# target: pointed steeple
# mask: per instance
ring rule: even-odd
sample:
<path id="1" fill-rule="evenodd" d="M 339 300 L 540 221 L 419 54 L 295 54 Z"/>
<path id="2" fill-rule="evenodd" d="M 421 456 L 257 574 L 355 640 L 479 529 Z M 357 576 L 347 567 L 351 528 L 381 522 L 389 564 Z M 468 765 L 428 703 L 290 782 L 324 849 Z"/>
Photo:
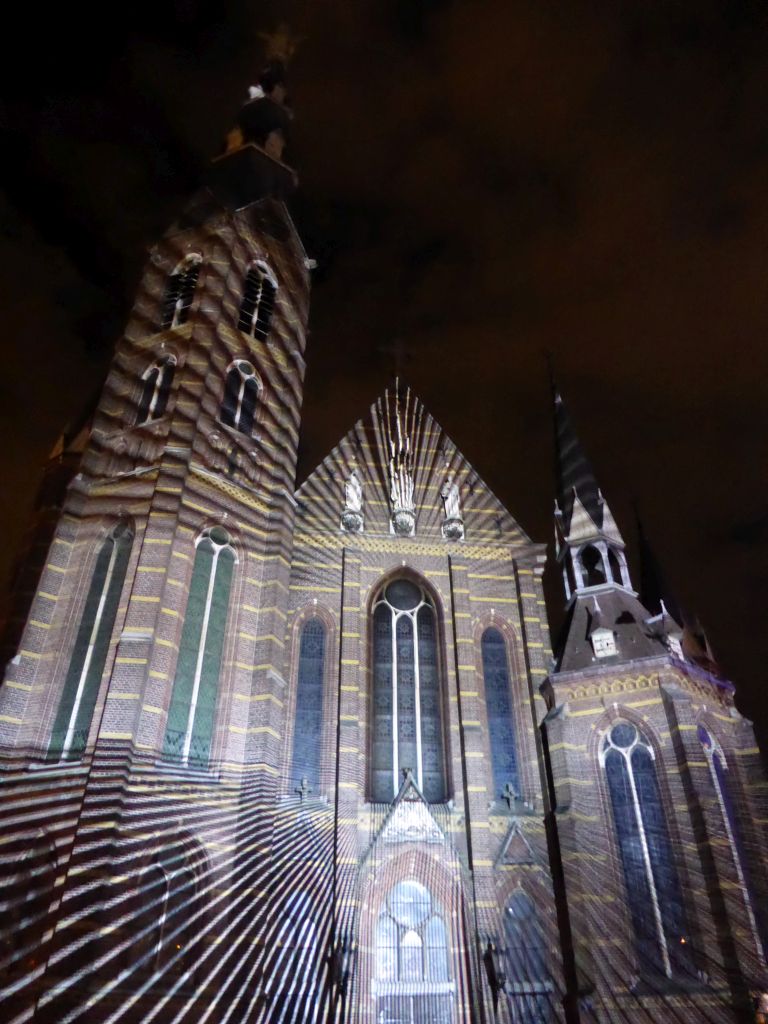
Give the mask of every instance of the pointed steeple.
<path id="1" fill-rule="evenodd" d="M 568 412 L 553 379 L 552 383 L 554 411 L 556 474 L 557 497 L 566 532 L 569 530 L 574 504 L 577 498 L 598 529 L 603 525 L 603 500 L 592 467 L 578 438 Z"/>
<path id="2" fill-rule="evenodd" d="M 631 592 L 632 588 L 626 559 L 624 542 L 615 520 L 602 494 L 587 456 L 579 440 L 559 390 L 555 383 L 550 366 L 555 435 L 555 461 L 557 496 L 555 507 L 556 557 L 562 568 L 566 597 L 569 601 L 574 595 L 598 587 L 617 586 Z"/>

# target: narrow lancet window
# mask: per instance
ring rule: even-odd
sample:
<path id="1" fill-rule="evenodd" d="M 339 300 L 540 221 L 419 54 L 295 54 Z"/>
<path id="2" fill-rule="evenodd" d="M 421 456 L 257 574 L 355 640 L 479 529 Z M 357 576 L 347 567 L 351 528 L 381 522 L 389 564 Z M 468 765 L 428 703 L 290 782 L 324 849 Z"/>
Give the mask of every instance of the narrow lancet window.
<path id="1" fill-rule="evenodd" d="M 729 770 L 721 747 L 702 724 L 698 726 L 698 736 L 705 752 L 713 785 L 715 789 L 733 860 L 745 903 L 750 926 L 758 950 L 768 960 L 768 911 L 765 906 L 765 901 L 755 897 L 758 891 L 753 875 L 752 864 L 741 824 L 734 805 L 729 780 Z"/>
<path id="2" fill-rule="evenodd" d="M 143 385 L 137 420 L 137 424 L 161 418 L 165 413 L 172 385 L 176 363 L 175 356 L 167 355 L 156 360 L 142 375 Z"/>
<path id="3" fill-rule="evenodd" d="M 500 631 L 490 626 L 482 635 L 481 645 L 487 716 L 495 799 L 499 800 L 511 791 L 516 795 L 520 795 L 515 735 L 510 694 L 510 684 L 506 643 Z"/>
<path id="4" fill-rule="evenodd" d="M 188 318 L 203 258 L 198 254 L 189 254 L 177 267 L 168 280 L 162 314 L 162 325 L 163 329 L 180 326 L 186 322 Z"/>
<path id="5" fill-rule="evenodd" d="M 54 723 L 49 750 L 50 757 L 78 757 L 85 748 L 100 684 L 105 666 L 133 539 L 133 532 L 126 523 L 120 523 L 113 530 L 99 551 L 64 684 L 63 692 Z"/>
<path id="6" fill-rule="evenodd" d="M 246 435 L 251 435 L 253 431 L 259 391 L 259 384 L 254 367 L 248 361 L 238 360 L 228 370 L 226 379 L 224 395 L 220 414 L 220 418 L 223 423 Z"/>
<path id="7" fill-rule="evenodd" d="M 616 834 L 626 887 L 635 947 L 641 973 L 647 976 L 661 972 L 668 977 L 692 973 L 691 946 L 682 894 L 655 769 L 653 750 L 648 742 L 634 725 L 623 721 L 613 725 L 604 740 L 601 754 L 608 784 Z"/>
<path id="8" fill-rule="evenodd" d="M 442 702 L 437 653 L 435 611 L 430 599 L 418 585 L 406 579 L 392 581 L 379 595 L 373 611 L 373 663 L 372 782 L 372 800 L 389 803 L 398 792 L 405 770 L 410 769 L 425 798 L 432 803 L 446 799 Z"/>
<path id="9" fill-rule="evenodd" d="M 183 628 L 164 744 L 164 756 L 194 767 L 208 767 L 221 664 L 235 556 L 228 533 L 220 527 L 214 527 L 204 533 L 198 541 Z"/>
<path id="10" fill-rule="evenodd" d="M 256 262 L 248 271 L 245 282 L 238 323 L 239 329 L 260 340 L 265 341 L 268 334 L 275 305 L 277 285 L 268 267 L 262 262 Z"/>
<path id="11" fill-rule="evenodd" d="M 325 627 L 319 619 L 313 618 L 305 623 L 301 631 L 293 745 L 292 788 L 303 787 L 305 779 L 312 793 L 317 793 L 320 786 L 320 772 L 322 737 L 323 695 L 325 652 Z"/>

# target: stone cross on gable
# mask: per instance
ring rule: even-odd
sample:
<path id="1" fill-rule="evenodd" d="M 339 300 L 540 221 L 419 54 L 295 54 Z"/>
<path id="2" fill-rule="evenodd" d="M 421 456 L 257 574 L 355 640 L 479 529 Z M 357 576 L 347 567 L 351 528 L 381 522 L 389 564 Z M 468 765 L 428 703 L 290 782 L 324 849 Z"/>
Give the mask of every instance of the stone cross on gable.
<path id="1" fill-rule="evenodd" d="M 305 776 L 301 778 L 300 786 L 295 791 L 300 797 L 302 801 L 312 793 L 312 787 L 307 777 Z"/>

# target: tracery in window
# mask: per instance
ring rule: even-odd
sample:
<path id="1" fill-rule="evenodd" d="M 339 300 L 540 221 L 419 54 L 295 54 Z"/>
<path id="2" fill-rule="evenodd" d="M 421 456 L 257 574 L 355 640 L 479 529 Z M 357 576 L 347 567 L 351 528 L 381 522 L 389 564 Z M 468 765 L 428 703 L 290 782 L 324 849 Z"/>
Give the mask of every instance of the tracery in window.
<path id="1" fill-rule="evenodd" d="M 244 360 L 237 360 L 228 369 L 220 415 L 221 422 L 246 435 L 252 435 L 259 391 L 259 382 L 252 364 Z"/>
<path id="2" fill-rule="evenodd" d="M 195 767 L 208 767 L 229 601 L 235 558 L 229 535 L 223 528 L 216 526 L 206 531 L 197 542 L 195 558 L 181 639 L 164 743 L 164 756 Z"/>
<path id="3" fill-rule="evenodd" d="M 311 618 L 302 626 L 299 650 L 299 663 L 294 724 L 292 778 L 292 788 L 302 785 L 304 778 L 315 794 L 319 789 L 322 736 L 323 695 L 326 630 L 319 618 Z"/>
<path id="4" fill-rule="evenodd" d="M 699 724 L 697 733 L 707 758 L 711 778 L 717 796 L 723 822 L 726 830 L 734 865 L 742 890 L 751 929 L 756 945 L 764 957 L 768 960 L 768 911 L 765 906 L 765 901 L 755 897 L 758 891 L 753 874 L 752 865 L 742 827 L 733 802 L 729 779 L 729 770 L 721 747 L 704 726 Z"/>
<path id="5" fill-rule="evenodd" d="M 641 972 L 647 976 L 662 971 L 667 977 L 693 973 L 690 939 L 683 900 L 654 763 L 654 753 L 648 741 L 632 723 L 620 722 L 613 725 L 604 739 L 601 752 L 608 786 L 631 918 L 634 942 Z"/>
<path id="6" fill-rule="evenodd" d="M 172 355 L 166 355 L 159 358 L 147 368 L 142 376 L 143 384 L 137 420 L 137 425 L 148 421 L 161 418 L 165 412 L 172 385 L 176 364 L 176 358 Z"/>
<path id="7" fill-rule="evenodd" d="M 514 725 L 510 693 L 510 684 L 506 643 L 500 631 L 494 627 L 489 627 L 483 632 L 481 644 L 484 682 L 495 799 L 500 799 L 510 785 L 516 794 L 520 795 Z"/>
<path id="8" fill-rule="evenodd" d="M 275 305 L 277 285 L 267 265 L 260 260 L 251 266 L 246 276 L 238 323 L 239 329 L 263 341 L 267 338 Z"/>
<path id="9" fill-rule="evenodd" d="M 133 539 L 133 531 L 127 523 L 121 522 L 112 531 L 101 547 L 94 568 L 51 736 L 48 756 L 65 758 L 79 756 L 85 748 L 100 684 L 105 666 Z"/>
<path id="10" fill-rule="evenodd" d="M 454 986 L 451 980 L 448 934 L 442 910 L 426 887 L 414 880 L 405 880 L 394 886 L 387 897 L 376 924 L 376 978 L 375 989 L 377 994 L 376 1019 L 408 1024 L 425 1021 L 443 1024 L 450 1022 Z"/>
<path id="11" fill-rule="evenodd" d="M 162 313 L 162 328 L 165 329 L 179 326 L 185 323 L 188 318 L 202 262 L 202 256 L 198 254 L 188 254 L 170 276 L 167 284 Z"/>
<path id="12" fill-rule="evenodd" d="M 440 802 L 446 799 L 442 698 L 438 665 L 435 612 L 432 601 L 422 588 L 408 579 L 402 578 L 389 583 L 379 594 L 374 604 L 373 625 L 372 778 L 371 782 L 372 800 L 390 803 L 399 790 L 405 769 L 411 769 L 417 784 L 428 802 Z"/>

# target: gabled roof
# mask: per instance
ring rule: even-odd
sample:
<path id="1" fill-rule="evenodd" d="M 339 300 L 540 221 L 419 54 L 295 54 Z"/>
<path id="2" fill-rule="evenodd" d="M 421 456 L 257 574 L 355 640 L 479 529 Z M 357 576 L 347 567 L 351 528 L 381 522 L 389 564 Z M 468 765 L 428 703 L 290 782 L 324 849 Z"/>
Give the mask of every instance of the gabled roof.
<path id="1" fill-rule="evenodd" d="M 661 655 L 667 651 L 662 636 L 658 636 L 647 626 L 648 612 L 637 598 L 622 588 L 607 584 L 602 588 L 576 595 L 572 601 L 555 647 L 556 670 L 560 672 L 574 671 L 593 666 L 613 665 L 635 659 Z M 610 629 L 615 635 L 617 654 L 600 658 L 595 655 L 590 639 L 596 629 Z"/>
<path id="2" fill-rule="evenodd" d="M 358 421 L 299 487 L 295 495 L 298 505 L 297 532 L 305 528 L 313 531 L 338 533 L 345 500 L 345 485 L 354 467 L 363 489 L 364 535 L 389 535 L 392 509 L 391 468 L 394 444 L 396 458 L 402 453 L 412 475 L 416 539 L 443 539 L 442 532 L 445 514 L 442 492 L 449 477 L 458 486 L 466 543 L 497 543 L 523 550 L 535 547 L 530 539 L 413 392 L 396 381 L 374 402 L 365 418 Z M 398 427 L 396 406 L 400 414 Z"/>

